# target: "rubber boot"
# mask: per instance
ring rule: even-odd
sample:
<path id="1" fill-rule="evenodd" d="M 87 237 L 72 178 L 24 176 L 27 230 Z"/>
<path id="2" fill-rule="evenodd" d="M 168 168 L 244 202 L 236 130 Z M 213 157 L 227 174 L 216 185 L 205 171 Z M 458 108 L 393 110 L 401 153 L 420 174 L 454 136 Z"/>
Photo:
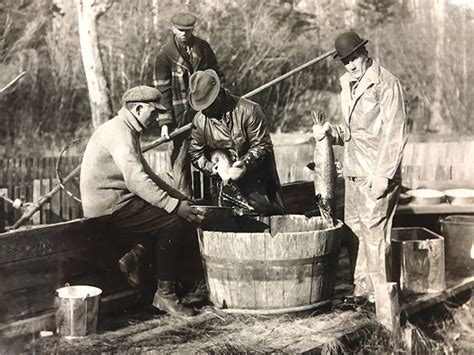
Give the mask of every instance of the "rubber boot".
<path id="1" fill-rule="evenodd" d="M 159 280 L 158 283 L 158 288 L 155 294 L 153 302 L 153 306 L 171 315 L 181 317 L 191 317 L 197 315 L 196 311 L 192 308 L 186 307 L 181 303 L 176 295 L 175 290 L 175 281 L 163 281 Z"/>
<path id="2" fill-rule="evenodd" d="M 142 283 L 142 274 L 141 269 L 142 259 L 144 258 L 145 252 L 143 245 L 137 244 L 134 248 L 125 254 L 119 261 L 119 265 L 120 269 L 125 275 L 128 283 L 131 287 L 136 288 L 140 287 Z"/>

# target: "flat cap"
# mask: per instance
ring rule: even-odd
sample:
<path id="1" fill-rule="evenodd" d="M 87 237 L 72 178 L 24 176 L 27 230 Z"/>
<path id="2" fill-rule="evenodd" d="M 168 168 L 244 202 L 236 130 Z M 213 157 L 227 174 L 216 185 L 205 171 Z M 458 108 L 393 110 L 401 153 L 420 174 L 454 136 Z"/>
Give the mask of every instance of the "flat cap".
<path id="1" fill-rule="evenodd" d="M 175 27 L 180 30 L 186 30 L 193 29 L 197 19 L 193 14 L 185 12 L 181 12 L 176 14 L 171 18 L 171 24 Z"/>
<path id="2" fill-rule="evenodd" d="M 128 103 L 135 102 L 139 102 L 146 103 L 150 104 L 154 106 L 161 112 L 167 112 L 164 106 L 160 104 L 161 96 L 160 91 L 155 88 L 148 86 L 137 86 L 127 90 L 122 97 L 122 104 L 124 105 Z"/>

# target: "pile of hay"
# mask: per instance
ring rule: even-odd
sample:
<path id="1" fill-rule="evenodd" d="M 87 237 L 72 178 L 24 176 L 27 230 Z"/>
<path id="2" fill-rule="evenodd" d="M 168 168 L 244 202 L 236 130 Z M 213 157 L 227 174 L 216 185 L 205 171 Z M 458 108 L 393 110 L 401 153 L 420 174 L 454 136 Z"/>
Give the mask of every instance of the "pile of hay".
<path id="1" fill-rule="evenodd" d="M 372 327 L 375 321 L 365 314 L 360 314 L 350 311 L 335 311 L 328 314 L 301 317 L 285 315 L 269 317 L 228 314 L 206 306 L 198 317 L 187 319 L 172 318 L 168 316 L 160 315 L 136 324 L 130 317 L 130 326 L 114 331 L 108 331 L 72 342 L 56 337 L 37 341 L 34 345 L 35 350 L 53 352 L 72 352 L 91 353 L 113 351 L 141 352 L 156 350 L 166 352 L 189 351 L 229 353 L 253 351 L 262 352 L 300 352 L 315 349 L 336 349 L 343 350 L 344 346 L 341 340 L 348 334 Z"/>

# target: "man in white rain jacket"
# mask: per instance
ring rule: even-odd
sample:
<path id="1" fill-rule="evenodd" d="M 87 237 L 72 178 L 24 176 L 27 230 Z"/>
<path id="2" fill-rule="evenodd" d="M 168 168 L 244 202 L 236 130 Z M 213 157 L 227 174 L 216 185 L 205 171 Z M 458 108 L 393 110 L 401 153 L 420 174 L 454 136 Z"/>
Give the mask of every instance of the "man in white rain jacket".
<path id="1" fill-rule="evenodd" d="M 406 126 L 407 122 L 404 104 L 404 96 L 399 80 L 370 57 L 365 46 L 368 41 L 361 39 L 357 33 L 351 31 L 339 35 L 335 42 L 336 54 L 333 58 L 341 60 L 347 72 L 341 77 L 341 105 L 345 123 L 338 125 L 313 126 L 313 130 L 316 140 L 327 131 L 333 136 L 333 144 L 344 145 L 345 209 L 345 222 L 359 240 L 359 246 L 354 275 L 354 298 L 358 302 L 367 300 L 374 303 L 375 297 L 374 286 L 385 284 L 391 277 L 390 241 L 392 223 L 400 191 L 401 181 L 401 164 L 403 151 L 407 140 Z"/>

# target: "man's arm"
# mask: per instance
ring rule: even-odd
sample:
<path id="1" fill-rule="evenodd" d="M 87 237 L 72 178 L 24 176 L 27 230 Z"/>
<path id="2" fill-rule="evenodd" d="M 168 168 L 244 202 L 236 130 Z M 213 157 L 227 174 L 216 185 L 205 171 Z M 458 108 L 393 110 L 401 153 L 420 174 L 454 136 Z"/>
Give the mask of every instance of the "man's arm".
<path id="1" fill-rule="evenodd" d="M 240 160 L 244 162 L 247 171 L 251 170 L 258 166 L 267 155 L 273 151 L 273 146 L 269 132 L 267 128 L 265 115 L 260 106 L 257 105 L 248 119 L 245 126 L 247 138 L 249 136 L 249 150 Z"/>
<path id="2" fill-rule="evenodd" d="M 159 186 L 166 190 L 169 195 L 180 200 L 184 200 L 188 198 L 179 191 L 169 185 L 168 183 L 155 173 L 148 163 L 144 158 L 142 154 L 141 159 L 144 169 L 144 170 L 155 183 Z"/>
<path id="3" fill-rule="evenodd" d="M 205 150 L 206 144 L 203 130 L 200 129 L 193 121 L 192 125 L 190 145 L 189 150 L 189 154 L 192 162 L 194 166 L 202 171 L 209 176 L 214 174 L 213 169 L 214 164 L 206 158 L 205 154 Z"/>
<path id="4" fill-rule="evenodd" d="M 175 123 L 173 119 L 172 112 L 172 102 L 171 79 L 171 65 L 164 52 L 161 50 L 155 59 L 155 81 L 154 86 L 160 91 L 162 95 L 160 102 L 166 109 L 166 113 L 160 114 L 158 118 L 158 123 L 161 128 L 164 125 L 172 125 Z"/>
<path id="5" fill-rule="evenodd" d="M 141 198 L 154 206 L 164 209 L 171 214 L 178 206 L 180 200 L 171 196 L 166 190 L 166 184 L 157 184 L 147 173 L 141 159 L 141 155 L 139 152 L 138 139 L 134 139 L 129 135 L 123 135 L 119 136 L 115 136 L 109 145 L 108 149 L 114 161 L 123 175 L 127 188 Z"/>
<path id="6" fill-rule="evenodd" d="M 381 177 L 388 179 L 392 179 L 401 163 L 404 148 L 407 141 L 406 122 L 406 117 L 404 103 L 404 98 L 401 86 L 399 82 L 394 80 L 388 84 L 384 84 L 381 91 L 381 96 L 380 107 L 382 115 L 382 129 L 381 138 L 378 149 L 374 176 Z"/>

